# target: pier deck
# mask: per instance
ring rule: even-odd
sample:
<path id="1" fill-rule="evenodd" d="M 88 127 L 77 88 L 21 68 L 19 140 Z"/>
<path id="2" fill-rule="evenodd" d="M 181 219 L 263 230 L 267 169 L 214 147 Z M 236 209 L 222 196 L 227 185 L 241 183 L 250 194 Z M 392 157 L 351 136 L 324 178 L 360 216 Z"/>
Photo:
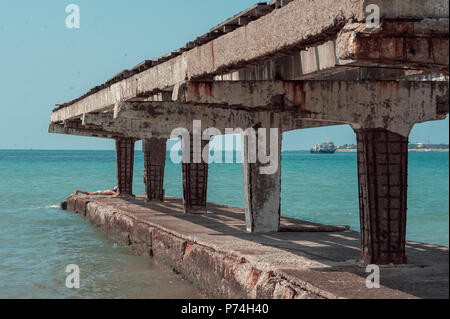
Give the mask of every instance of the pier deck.
<path id="1" fill-rule="evenodd" d="M 243 209 L 208 203 L 208 214 L 196 215 L 184 215 L 182 200 L 168 197 L 164 202 L 145 203 L 145 196 L 130 198 L 93 197 L 70 195 L 68 199 L 68 210 L 86 217 L 95 225 L 117 240 L 132 247 L 135 252 L 152 257 L 176 271 L 210 297 L 227 298 L 434 298 L 449 298 L 449 261 L 448 248 L 412 242 L 407 242 L 407 254 L 409 261 L 408 266 L 380 266 L 381 289 L 370 289 L 366 288 L 366 267 L 356 261 L 360 258 L 360 234 L 342 227 L 325 226 L 292 219 L 281 218 L 281 232 L 263 234 L 245 233 L 245 218 Z"/>

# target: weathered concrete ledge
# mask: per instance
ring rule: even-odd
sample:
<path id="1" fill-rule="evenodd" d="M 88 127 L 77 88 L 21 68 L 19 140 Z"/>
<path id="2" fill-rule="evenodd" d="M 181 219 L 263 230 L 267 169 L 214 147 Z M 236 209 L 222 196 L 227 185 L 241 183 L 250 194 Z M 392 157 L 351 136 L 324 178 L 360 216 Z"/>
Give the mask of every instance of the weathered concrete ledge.
<path id="1" fill-rule="evenodd" d="M 322 298 L 449 298 L 449 261 L 448 248 L 412 242 L 406 243 L 409 265 L 393 267 L 389 266 L 381 267 L 381 289 L 367 289 L 365 267 L 355 261 L 360 257 L 359 234 L 344 227 L 325 226 L 292 219 L 282 218 L 282 233 L 250 234 L 245 232 L 244 214 L 242 209 L 213 204 L 208 205 L 209 215 L 184 215 L 181 199 L 167 198 L 165 203 L 146 203 L 144 197 L 120 198 L 77 196 L 70 195 L 67 202 L 67 209 L 87 218 L 95 225 L 123 244 L 129 245 L 138 254 L 151 256 L 173 269 L 210 297 L 217 298 L 278 298 L 299 299 Z"/>

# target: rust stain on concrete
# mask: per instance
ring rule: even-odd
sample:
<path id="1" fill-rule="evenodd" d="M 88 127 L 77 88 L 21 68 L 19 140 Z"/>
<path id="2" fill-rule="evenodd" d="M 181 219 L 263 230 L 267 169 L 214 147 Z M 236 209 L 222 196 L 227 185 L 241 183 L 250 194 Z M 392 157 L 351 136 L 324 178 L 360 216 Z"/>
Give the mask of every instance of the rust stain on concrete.
<path id="1" fill-rule="evenodd" d="M 252 268 L 247 278 L 247 281 L 250 283 L 249 287 L 249 291 L 252 291 L 255 287 L 260 277 L 262 272 L 260 270 L 253 268 Z"/>
<path id="2" fill-rule="evenodd" d="M 210 42 L 211 52 L 212 68 L 212 72 L 216 71 L 215 70 L 215 58 L 214 45 L 214 41 L 212 41 Z"/>
<path id="3" fill-rule="evenodd" d="M 211 82 L 205 82 L 202 84 L 204 88 L 204 93 L 205 97 L 213 97 L 214 84 Z"/>
<path id="4" fill-rule="evenodd" d="M 288 286 L 284 288 L 283 297 L 283 299 L 294 299 L 296 294 L 295 290 L 292 287 Z"/>
<path id="5" fill-rule="evenodd" d="M 378 82 L 377 83 L 379 92 L 389 93 L 389 102 L 392 103 L 400 96 L 400 83 L 396 81 L 380 81 Z"/>
<path id="6" fill-rule="evenodd" d="M 190 100 L 195 100 L 193 101 L 199 102 L 201 98 L 200 89 L 201 84 L 196 82 L 193 82 L 189 84 L 188 91 L 188 96 Z"/>
<path id="7" fill-rule="evenodd" d="M 299 81 L 285 81 L 283 84 L 285 90 L 292 99 L 292 101 L 295 105 L 299 107 L 299 110 L 305 110 L 306 108 L 306 101 L 305 82 Z"/>
<path id="8" fill-rule="evenodd" d="M 414 22 L 408 21 L 383 21 L 381 24 L 381 28 L 383 31 L 382 33 L 385 35 L 393 35 L 397 36 L 402 35 L 410 35 L 414 34 Z"/>
<path id="9" fill-rule="evenodd" d="M 194 245 L 192 242 L 187 242 L 186 245 L 184 254 L 183 259 L 184 260 L 188 257 L 189 257 L 190 254 Z"/>

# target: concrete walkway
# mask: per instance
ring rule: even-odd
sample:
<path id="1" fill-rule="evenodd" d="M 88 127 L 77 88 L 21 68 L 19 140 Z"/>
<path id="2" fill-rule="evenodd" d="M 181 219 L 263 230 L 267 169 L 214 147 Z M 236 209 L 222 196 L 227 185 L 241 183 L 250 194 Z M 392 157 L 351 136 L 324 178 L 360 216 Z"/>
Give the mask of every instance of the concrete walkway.
<path id="1" fill-rule="evenodd" d="M 151 256 L 176 271 L 210 297 L 223 298 L 449 298 L 449 261 L 448 248 L 412 242 L 407 243 L 408 266 L 381 267 L 381 289 L 370 289 L 366 288 L 366 267 L 356 262 L 360 254 L 359 233 L 347 230 L 343 227 L 330 227 L 286 218 L 282 218 L 282 233 L 250 234 L 245 232 L 244 214 L 242 209 L 214 204 L 208 204 L 209 215 L 183 215 L 182 200 L 168 197 L 165 203 L 145 203 L 143 195 L 132 199 L 104 197 L 68 196 L 68 209 L 88 218 L 94 224 L 117 240 L 132 247 L 135 252 Z"/>

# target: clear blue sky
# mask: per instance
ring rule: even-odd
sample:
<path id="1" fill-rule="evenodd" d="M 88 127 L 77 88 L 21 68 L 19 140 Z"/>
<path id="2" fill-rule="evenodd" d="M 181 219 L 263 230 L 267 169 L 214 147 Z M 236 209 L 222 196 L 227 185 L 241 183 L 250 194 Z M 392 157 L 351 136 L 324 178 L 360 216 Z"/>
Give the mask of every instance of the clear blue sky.
<path id="1" fill-rule="evenodd" d="M 143 60 L 158 57 L 182 46 L 187 42 L 205 33 L 212 27 L 253 4 L 257 0 L 173 0 L 169 1 L 143 0 L 119 1 L 93 0 L 48 0 L 44 1 L 2 0 L 0 4 L 0 111 L 0 149 L 32 148 L 37 149 L 113 149 L 113 143 L 107 140 L 47 134 L 50 113 L 56 103 L 66 102 L 83 94 L 91 88 L 103 82 L 122 70 L 132 67 Z M 306 149 L 330 137 L 336 144 L 355 143 L 355 135 L 348 126 L 288 132 L 284 136 L 284 149 Z M 411 142 L 449 143 L 449 124 L 448 120 L 417 125 L 410 138 Z M 65 28 L 65 7 L 72 2 L 80 6 L 81 13 L 81 28 L 77 30 Z"/>

